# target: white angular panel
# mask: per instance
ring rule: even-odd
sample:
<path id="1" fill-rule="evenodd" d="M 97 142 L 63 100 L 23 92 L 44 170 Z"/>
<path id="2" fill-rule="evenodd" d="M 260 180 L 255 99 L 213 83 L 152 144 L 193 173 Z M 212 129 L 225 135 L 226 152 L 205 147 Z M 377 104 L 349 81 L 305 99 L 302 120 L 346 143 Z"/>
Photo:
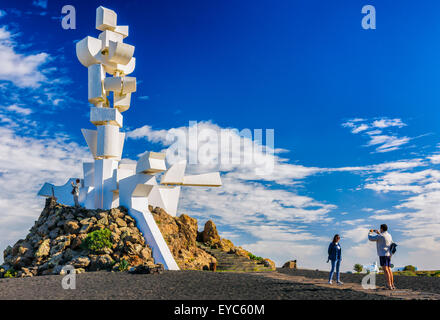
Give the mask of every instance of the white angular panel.
<path id="1" fill-rule="evenodd" d="M 81 131 L 92 154 L 95 159 L 97 158 L 97 130 L 81 129 Z"/>
<path id="2" fill-rule="evenodd" d="M 121 158 L 121 139 L 118 126 L 108 125 L 99 125 L 97 132 L 97 157 L 108 158 Z"/>
<path id="3" fill-rule="evenodd" d="M 91 163 L 87 162 L 83 162 L 83 167 L 84 183 L 84 187 L 93 187 L 94 185 L 94 164 L 92 161 Z"/>
<path id="4" fill-rule="evenodd" d="M 95 125 L 101 125 L 110 124 L 122 128 L 123 124 L 123 117 L 119 111 L 117 109 L 113 108 L 92 107 L 90 111 L 90 121 Z"/>
<path id="5" fill-rule="evenodd" d="M 105 93 L 103 89 L 103 81 L 105 77 L 103 66 L 100 64 L 95 64 L 88 67 L 88 101 L 93 104 L 101 103 L 105 101 L 106 97 Z"/>
<path id="6" fill-rule="evenodd" d="M 141 156 L 137 163 L 136 169 L 136 173 L 155 174 L 166 170 L 165 159 L 166 153 L 146 152 L 145 154 Z"/>
<path id="7" fill-rule="evenodd" d="M 184 180 L 184 175 L 187 163 L 185 159 L 174 164 L 166 171 L 162 177 L 161 182 L 161 184 L 165 185 L 169 184 L 174 185 L 179 185 L 183 184 Z"/>
<path id="8" fill-rule="evenodd" d="M 94 64 L 100 63 L 100 60 L 98 58 L 102 49 L 102 44 L 101 40 L 89 36 L 76 43 L 76 54 L 80 62 L 83 66 L 88 67 Z"/>
<path id="9" fill-rule="evenodd" d="M 212 173 L 200 174 L 198 175 L 184 176 L 183 183 L 182 185 L 187 186 L 202 186 L 215 187 L 219 187 L 222 185 L 220 176 L 219 172 L 214 172 Z"/>
<path id="10" fill-rule="evenodd" d="M 110 62 L 116 63 L 118 64 L 127 65 L 133 57 L 135 48 L 134 46 L 120 42 L 110 40 L 108 48 L 109 48 L 108 54 L 108 58 Z"/>
<path id="11" fill-rule="evenodd" d="M 116 32 L 120 34 L 125 38 L 129 35 L 129 26 L 116 26 L 115 30 L 113 31 Z"/>
<path id="12" fill-rule="evenodd" d="M 96 10 L 96 29 L 103 31 L 106 30 L 113 30 L 116 28 L 117 24 L 117 15 L 115 11 L 99 6 Z"/>
<path id="13" fill-rule="evenodd" d="M 119 133 L 119 155 L 118 159 L 121 159 L 124 145 L 125 139 L 125 133 Z"/>
<path id="14" fill-rule="evenodd" d="M 159 191 L 161 195 L 162 200 L 164 204 L 164 207 L 163 207 L 166 212 L 172 216 L 176 216 L 177 212 L 178 205 L 181 188 L 180 186 L 159 186 Z"/>
<path id="15" fill-rule="evenodd" d="M 102 42 L 102 46 L 101 49 L 103 50 L 110 47 L 110 43 L 113 42 L 121 42 L 123 41 L 123 37 L 121 34 L 108 30 L 104 30 L 106 31 L 101 32 L 98 37 Z"/>
<path id="16" fill-rule="evenodd" d="M 57 198 L 57 202 L 64 205 L 73 206 L 74 202 L 73 195 L 71 194 L 72 188 L 71 182 L 76 183 L 76 178 L 70 178 L 64 185 L 60 186 L 56 186 L 50 183 L 45 183 L 38 193 L 39 196 L 50 197 L 53 195 Z M 81 184 L 80 191 L 82 188 L 82 182 L 79 183 Z"/>
<path id="17" fill-rule="evenodd" d="M 129 109 L 130 107 L 131 93 L 125 94 L 119 94 L 115 92 L 114 93 L 113 98 L 114 107 L 118 109 L 121 112 L 123 112 Z"/>

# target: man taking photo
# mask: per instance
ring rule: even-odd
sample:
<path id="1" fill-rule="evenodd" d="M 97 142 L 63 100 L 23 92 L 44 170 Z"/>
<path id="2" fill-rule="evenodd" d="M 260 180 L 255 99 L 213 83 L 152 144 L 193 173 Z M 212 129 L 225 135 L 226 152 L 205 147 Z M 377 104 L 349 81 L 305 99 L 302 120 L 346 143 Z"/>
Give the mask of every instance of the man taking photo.
<path id="1" fill-rule="evenodd" d="M 393 290 L 395 289 L 394 283 L 393 274 L 391 270 L 391 255 L 390 247 L 393 242 L 391 235 L 387 232 L 388 228 L 386 224 L 382 224 L 379 231 L 377 230 L 370 230 L 367 238 L 371 241 L 376 241 L 377 248 L 377 252 L 380 260 L 380 265 L 384 271 L 385 276 L 387 281 L 387 285 L 388 289 Z"/>

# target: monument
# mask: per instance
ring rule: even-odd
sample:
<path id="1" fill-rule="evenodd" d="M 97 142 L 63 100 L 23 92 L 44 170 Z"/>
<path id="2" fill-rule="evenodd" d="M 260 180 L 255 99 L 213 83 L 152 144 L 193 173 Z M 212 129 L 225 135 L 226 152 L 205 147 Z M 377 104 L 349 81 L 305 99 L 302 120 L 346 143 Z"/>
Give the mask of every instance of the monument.
<path id="1" fill-rule="evenodd" d="M 82 133 L 95 161 L 83 163 L 83 177 L 80 181 L 79 204 L 88 209 L 111 209 L 121 205 L 127 208 L 129 213 L 135 220 L 147 243 L 151 248 L 156 263 L 162 263 L 167 270 L 180 270 L 177 265 L 148 207 L 162 207 L 168 214 L 176 216 L 181 186 L 199 186 L 218 187 L 222 184 L 219 172 L 194 175 L 185 175 L 186 161 L 183 160 L 166 169 L 165 153 L 145 152 L 136 163 L 127 163 L 121 162 L 125 136 L 120 130 L 123 126 L 123 117 L 121 113 L 130 109 L 131 96 L 136 90 L 136 78 L 127 76 L 134 71 L 136 60 L 133 56 L 135 47 L 122 41 L 130 34 L 128 26 L 117 26 L 117 14 L 112 10 L 99 6 L 96 11 L 96 29 L 102 31 L 97 38 L 88 36 L 76 43 L 76 52 L 79 62 L 88 69 L 88 101 L 92 105 L 90 111 L 90 122 L 96 126 L 96 130 L 82 129 Z M 37 195 L 48 197 L 55 196 L 60 204 L 74 205 L 71 182 L 78 178 L 74 177 L 61 187 L 46 182 Z M 163 174 L 159 184 L 155 176 L 159 174 Z"/>

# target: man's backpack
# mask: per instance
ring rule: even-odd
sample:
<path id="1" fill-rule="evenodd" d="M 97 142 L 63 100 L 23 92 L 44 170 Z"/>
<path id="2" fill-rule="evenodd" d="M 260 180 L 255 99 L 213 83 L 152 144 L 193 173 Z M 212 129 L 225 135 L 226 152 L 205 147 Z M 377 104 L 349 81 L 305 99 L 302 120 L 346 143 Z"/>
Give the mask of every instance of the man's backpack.
<path id="1" fill-rule="evenodd" d="M 391 254 L 392 254 L 394 255 L 397 249 L 397 244 L 393 242 L 392 244 L 391 242 L 390 249 Z"/>

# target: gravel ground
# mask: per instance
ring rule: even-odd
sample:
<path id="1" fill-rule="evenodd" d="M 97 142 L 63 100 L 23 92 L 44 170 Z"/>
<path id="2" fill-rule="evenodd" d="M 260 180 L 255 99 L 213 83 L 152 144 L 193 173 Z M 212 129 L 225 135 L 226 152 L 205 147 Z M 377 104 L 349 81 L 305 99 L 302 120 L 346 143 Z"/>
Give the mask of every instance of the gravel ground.
<path id="1" fill-rule="evenodd" d="M 434 277 L 410 276 L 394 276 L 395 285 L 397 289 L 410 289 L 416 291 L 435 293 L 440 294 L 440 278 Z M 329 273 L 325 271 L 303 270 L 305 269 L 295 271 L 290 269 L 285 269 L 279 268 L 278 272 L 287 274 L 291 275 L 304 276 L 309 278 L 320 279 L 328 279 Z M 362 278 L 366 275 L 359 274 L 355 274 L 341 273 L 341 281 L 349 283 L 359 283 L 360 285 Z M 384 275 L 378 275 L 376 279 L 376 285 L 381 286 L 385 286 L 386 283 Z"/>
<path id="2" fill-rule="evenodd" d="M 296 300 L 300 299 L 339 300 L 382 300 L 387 298 L 382 296 L 349 290 L 330 289 L 307 284 L 299 284 L 248 273 L 211 272 L 195 271 L 167 271 L 159 275 L 134 275 L 126 273 L 92 272 L 76 275 L 76 290 L 64 290 L 61 286 L 62 276 L 42 276 L 30 278 L 0 279 L 0 299 L 73 299 L 78 300 L 109 299 L 131 299 L 202 300 L 227 300 L 231 299 L 246 300 L 276 300 L 281 299 Z"/>

